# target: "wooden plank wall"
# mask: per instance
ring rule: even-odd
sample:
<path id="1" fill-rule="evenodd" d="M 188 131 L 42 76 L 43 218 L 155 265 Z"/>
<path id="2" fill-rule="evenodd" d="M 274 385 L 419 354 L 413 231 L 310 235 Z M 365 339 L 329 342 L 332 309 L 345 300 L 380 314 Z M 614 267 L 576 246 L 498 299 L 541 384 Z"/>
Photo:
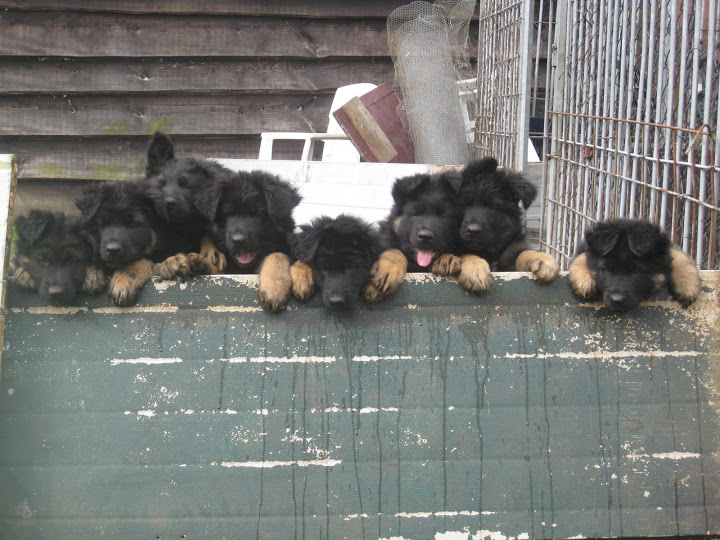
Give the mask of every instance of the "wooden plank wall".
<path id="1" fill-rule="evenodd" d="M 386 16 L 406 0 L 367 0 L 359 3 L 324 0 L 310 2 L 209 0 L 205 2 L 120 0 L 110 3 L 79 0 L 1 0 L 0 11 L 0 153 L 17 155 L 19 180 L 18 203 L 19 212 L 30 204 L 63 208 L 86 181 L 135 177 L 142 173 L 145 147 L 150 134 L 159 129 L 174 135 L 178 153 L 230 158 L 256 158 L 261 131 L 322 131 L 326 128 L 330 103 L 337 87 L 357 82 L 392 82 L 393 70 L 387 47 Z M 289 158 L 297 147 L 291 142 L 277 147 L 276 157 Z"/>

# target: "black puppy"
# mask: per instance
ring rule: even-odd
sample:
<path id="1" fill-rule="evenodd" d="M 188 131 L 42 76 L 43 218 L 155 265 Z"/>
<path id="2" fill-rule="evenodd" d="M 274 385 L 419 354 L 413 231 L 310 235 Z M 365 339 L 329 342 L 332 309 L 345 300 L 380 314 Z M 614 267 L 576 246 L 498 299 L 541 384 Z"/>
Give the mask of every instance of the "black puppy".
<path id="1" fill-rule="evenodd" d="M 147 184 L 141 181 L 104 182 L 86 189 L 75 203 L 88 223 L 95 240 L 100 260 L 107 269 L 113 272 L 109 287 L 109 295 L 112 302 L 119 306 L 133 305 L 142 288 L 154 273 L 154 264 L 163 261 L 168 257 L 181 251 L 173 241 L 176 236 L 169 234 L 168 225 L 153 200 L 149 197 Z M 189 271 L 193 275 L 206 272 L 206 267 L 201 260 L 197 260 Z"/>
<path id="2" fill-rule="evenodd" d="M 320 291 L 324 305 L 329 308 L 342 308 L 351 307 L 360 296 L 370 277 L 370 269 L 382 251 L 379 234 L 367 223 L 358 218 L 343 214 L 333 218 L 325 216 L 315 219 L 309 224 L 301 226 L 301 230 L 295 237 L 294 255 L 299 260 L 293 264 L 291 268 L 294 295 L 301 300 L 305 300 L 313 294 L 316 286 Z"/>
<path id="3" fill-rule="evenodd" d="M 400 285 L 406 271 L 421 272 L 429 271 L 438 275 L 454 275 L 460 271 L 460 259 L 452 254 L 457 250 L 457 233 L 460 221 L 456 198 L 460 190 L 462 178 L 456 170 L 449 170 L 439 174 L 418 174 L 396 180 L 392 188 L 393 205 L 389 216 L 379 224 L 383 243 L 391 248 L 382 253 L 371 272 L 371 280 L 365 292 L 365 299 L 369 302 L 375 302 L 395 292 Z"/>
<path id="4" fill-rule="evenodd" d="M 104 274 L 97 264 L 92 242 L 86 223 L 78 216 L 68 216 L 62 213 L 33 209 L 27 215 L 19 216 L 15 221 L 15 229 L 17 233 L 16 254 L 13 263 L 15 268 L 12 280 L 23 287 L 36 288 L 42 298 L 54 305 L 65 305 L 72 301 L 80 290 L 93 295 L 101 292 L 107 284 Z"/>
<path id="5" fill-rule="evenodd" d="M 601 294 L 606 307 L 618 311 L 631 310 L 662 286 L 668 286 L 671 293 L 682 305 L 688 305 L 695 301 L 700 292 L 701 284 L 699 274 L 693 261 L 680 249 L 673 247 L 669 237 L 656 225 L 643 220 L 615 219 L 594 224 L 586 229 L 583 243 L 570 267 L 569 280 L 574 292 L 583 298 L 589 298 L 597 293 Z"/>
<path id="6" fill-rule="evenodd" d="M 489 288 L 493 281 L 491 271 L 531 271 L 542 282 L 550 282 L 559 275 L 559 264 L 549 255 L 529 249 L 523 222 L 524 211 L 531 205 L 537 195 L 537 189 L 524 175 L 497 168 L 499 163 L 493 158 L 489 157 L 469 163 L 462 171 L 462 186 L 457 200 L 463 214 L 459 232 L 462 256 L 462 267 L 458 280 L 463 287 L 474 292 L 480 292 Z"/>
<path id="7" fill-rule="evenodd" d="M 234 173 L 216 181 L 210 189 L 203 191 L 196 204 L 210 224 L 210 230 L 214 244 L 223 250 L 228 262 L 228 272 L 241 274 L 259 273 L 259 299 L 265 309 L 275 311 L 285 306 L 291 291 L 290 264 L 291 242 L 294 229 L 293 210 L 301 200 L 296 188 L 277 176 L 263 171 Z"/>
<path id="8" fill-rule="evenodd" d="M 213 161 L 199 158 L 175 158 L 174 142 L 163 132 L 155 132 L 148 146 L 145 179 L 149 186 L 148 195 L 153 201 L 160 214 L 170 226 L 170 233 L 176 236 L 174 242 L 181 251 L 156 266 L 157 273 L 166 279 L 177 277 L 186 277 L 191 259 L 197 251 L 208 265 L 208 273 L 215 274 L 222 272 L 226 266 L 224 255 L 213 245 L 211 240 L 206 234 L 207 220 L 197 208 L 196 201 L 202 192 L 209 189 L 218 178 L 230 174 L 230 170 Z"/>

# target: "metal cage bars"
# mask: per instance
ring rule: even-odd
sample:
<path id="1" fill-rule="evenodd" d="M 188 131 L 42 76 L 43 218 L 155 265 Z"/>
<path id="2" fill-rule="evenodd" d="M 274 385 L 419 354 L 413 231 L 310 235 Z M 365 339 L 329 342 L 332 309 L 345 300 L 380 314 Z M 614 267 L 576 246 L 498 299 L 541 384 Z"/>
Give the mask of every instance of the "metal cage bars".
<path id="1" fill-rule="evenodd" d="M 578 247 L 584 228 L 592 221 L 614 217 L 641 217 L 659 223 L 684 250 L 694 258 L 699 268 L 720 268 L 720 140 L 716 134 L 720 119 L 720 44 L 718 40 L 720 25 L 717 0 L 599 0 L 559 0 L 552 70 L 547 79 L 553 81 L 552 100 L 545 119 L 547 156 L 544 169 L 544 200 L 541 225 L 544 231 L 543 246 L 560 255 L 564 268 Z"/>

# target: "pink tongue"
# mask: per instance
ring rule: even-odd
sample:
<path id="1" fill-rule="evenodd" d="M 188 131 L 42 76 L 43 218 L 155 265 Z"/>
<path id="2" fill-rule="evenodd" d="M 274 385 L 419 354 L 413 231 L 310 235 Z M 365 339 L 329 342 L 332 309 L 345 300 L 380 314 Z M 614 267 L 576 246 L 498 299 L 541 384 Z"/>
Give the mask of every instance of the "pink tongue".
<path id="1" fill-rule="evenodd" d="M 417 264 L 422 267 L 427 267 L 431 263 L 434 253 L 433 251 L 427 250 L 418 250 L 417 257 Z"/>
<path id="2" fill-rule="evenodd" d="M 253 261 L 254 257 L 255 257 L 254 254 L 247 252 L 241 252 L 236 255 L 236 260 L 241 264 L 247 264 Z"/>

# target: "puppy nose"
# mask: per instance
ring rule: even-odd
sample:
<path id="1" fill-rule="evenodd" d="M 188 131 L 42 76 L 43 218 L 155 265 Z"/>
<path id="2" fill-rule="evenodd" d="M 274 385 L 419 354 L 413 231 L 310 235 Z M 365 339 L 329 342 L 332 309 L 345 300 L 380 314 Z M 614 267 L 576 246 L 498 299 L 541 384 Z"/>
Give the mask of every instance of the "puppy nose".
<path id="1" fill-rule="evenodd" d="M 417 234 L 419 240 L 426 242 L 432 240 L 435 236 L 433 232 L 428 229 L 421 229 Z"/>
<path id="2" fill-rule="evenodd" d="M 108 254 L 115 255 L 119 254 L 121 252 L 122 248 L 119 242 L 111 242 L 106 245 L 106 250 Z"/>
<path id="3" fill-rule="evenodd" d="M 482 229 L 480 225 L 476 223 L 471 223 L 466 226 L 466 232 L 471 235 L 474 235 L 479 233 Z"/>
<path id="4" fill-rule="evenodd" d="M 610 295 L 609 298 L 610 303 L 613 308 L 620 308 L 624 306 L 626 298 L 625 296 L 621 294 L 616 293 Z"/>
<path id="5" fill-rule="evenodd" d="M 327 298 L 330 305 L 334 307 L 341 307 L 345 305 L 345 300 L 343 296 L 339 294 L 332 294 Z"/>
<path id="6" fill-rule="evenodd" d="M 169 206 L 174 206 L 177 202 L 177 201 L 174 197 L 170 196 L 166 196 L 164 199 L 166 204 Z"/>
<path id="7" fill-rule="evenodd" d="M 245 235 L 244 235 L 240 233 L 235 233 L 231 235 L 231 241 L 236 245 L 242 244 L 246 239 Z"/>

